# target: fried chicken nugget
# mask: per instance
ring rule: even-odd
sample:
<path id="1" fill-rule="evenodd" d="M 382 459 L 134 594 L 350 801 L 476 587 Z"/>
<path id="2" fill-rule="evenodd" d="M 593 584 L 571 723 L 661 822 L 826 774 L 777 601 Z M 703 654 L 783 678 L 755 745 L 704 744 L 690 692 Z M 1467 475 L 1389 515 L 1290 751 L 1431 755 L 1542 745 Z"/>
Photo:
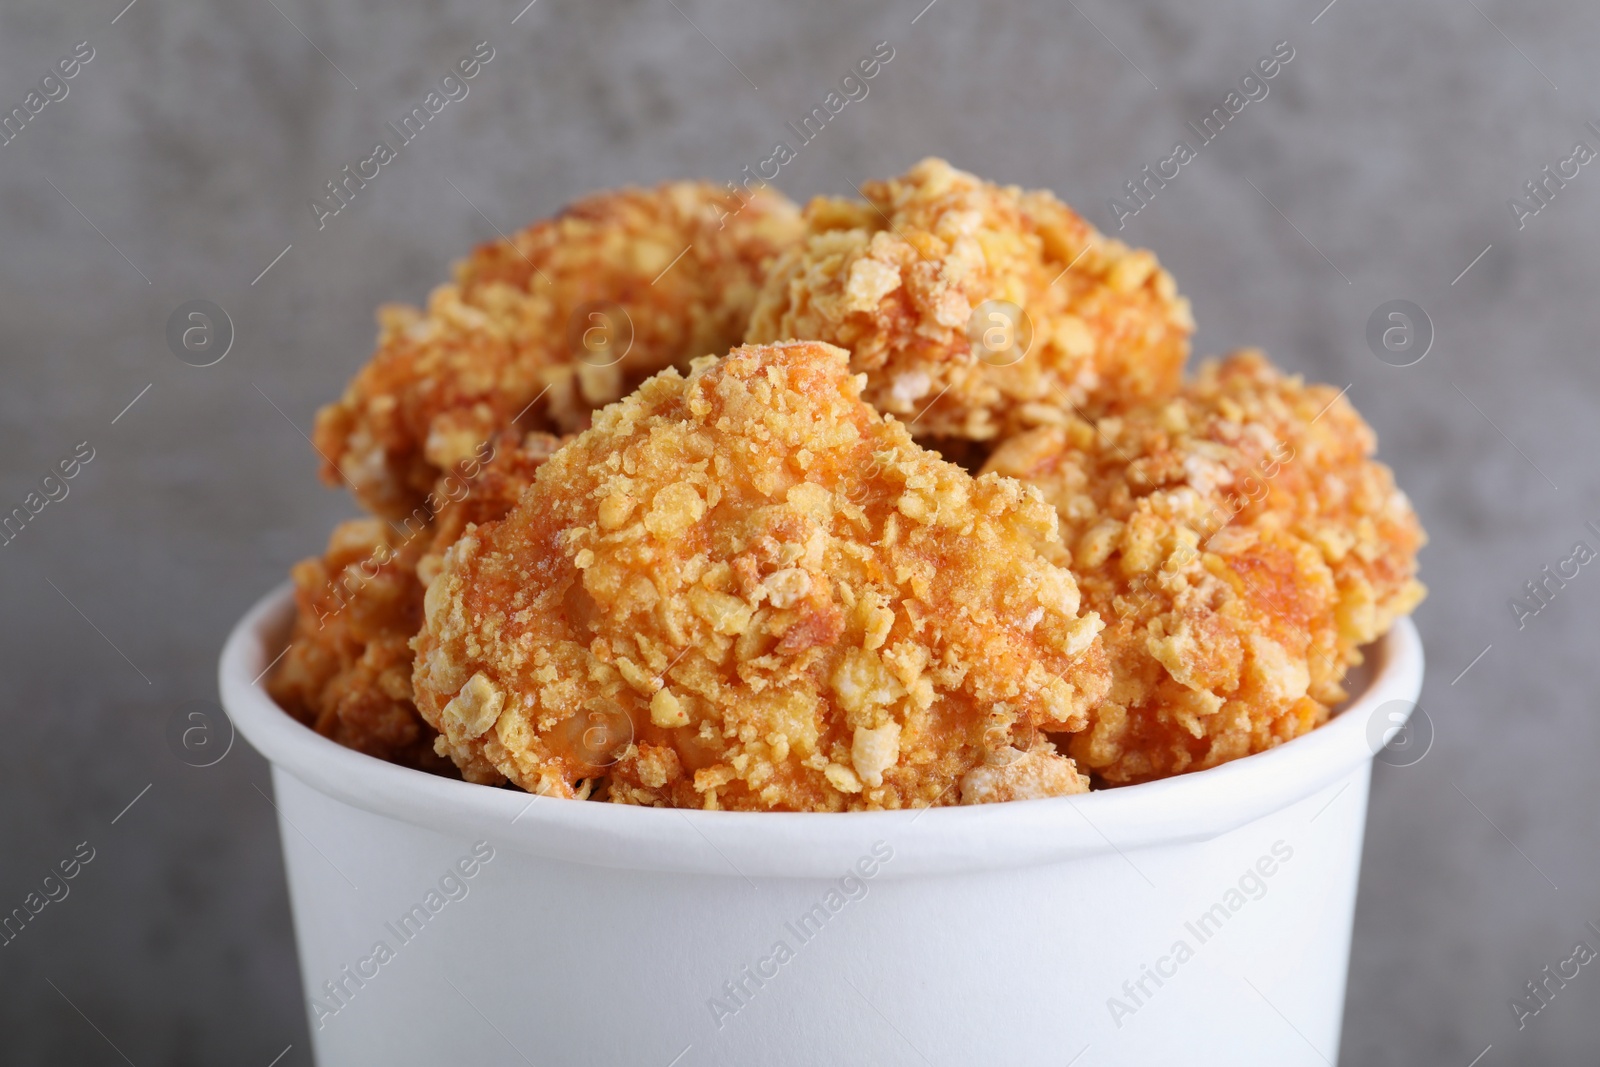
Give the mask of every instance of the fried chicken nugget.
<path id="1" fill-rule="evenodd" d="M 1115 676 L 1109 697 L 1092 715 L 1089 729 L 1072 737 L 1069 750 L 1080 765 L 1113 784 L 1141 781 L 1213 766 L 1281 743 L 1315 727 L 1345 695 L 1340 683 L 1361 650 L 1419 603 L 1426 591 L 1416 579 L 1416 557 L 1426 535 L 1387 466 L 1373 460 L 1376 437 L 1352 406 L 1334 389 L 1283 375 L 1255 350 L 1207 364 L 1179 397 L 1092 423 L 1077 419 L 1010 439 L 997 450 L 986 469 L 1026 480 L 1055 505 L 1085 603 L 1107 619 L 1103 639 Z"/>
<path id="2" fill-rule="evenodd" d="M 913 443 L 902 425 L 865 405 L 845 352 L 824 343 L 739 347 L 723 359 L 696 359 L 688 378 L 668 369 L 595 416 L 593 427 L 555 454 L 508 517 L 463 535 L 428 590 L 414 678 L 418 709 L 441 732 L 440 749 L 469 768 L 484 759 L 523 789 L 548 795 L 661 806 L 816 811 L 920 806 L 1081 792 L 1088 781 L 1037 733 L 1039 726 L 1079 730 L 1109 683 L 1095 615 L 1081 612 L 1071 573 L 1046 561 L 1034 546 L 1055 540 L 1055 515 L 1037 492 L 1007 478 L 974 478 Z"/>
<path id="3" fill-rule="evenodd" d="M 1194 325 L 1189 305 L 1153 255 L 1104 236 L 1048 192 L 996 186 L 930 157 L 899 178 L 863 184 L 864 201 L 817 198 L 805 210 L 809 236 L 779 257 L 766 280 L 745 340 L 818 339 L 850 349 L 853 369 L 869 375 L 865 398 L 875 407 L 912 423 L 918 439 L 988 441 L 1035 425 L 1061 423 L 1074 405 L 1092 413 L 1173 394 L 1178 388 Z"/>
<path id="4" fill-rule="evenodd" d="M 318 412 L 313 440 L 325 459 L 322 475 L 331 485 L 346 481 L 369 510 L 396 519 L 413 510 L 440 475 L 531 406 L 526 425 L 559 433 L 583 428 L 590 410 L 621 397 L 649 374 L 699 355 L 723 351 L 741 338 L 769 259 L 802 232 L 797 208 L 780 194 L 763 188 L 741 199 L 708 183 L 677 182 L 646 190 L 632 188 L 592 195 L 509 238 L 483 246 L 456 268 L 456 281 L 433 290 L 426 311 L 400 305 L 381 308 L 377 352 L 350 383 L 341 399 Z"/>
<path id="5" fill-rule="evenodd" d="M 304 560 L 291 570 L 295 588 L 296 615 L 289 648 L 266 684 L 269 692 L 289 713 L 341 744 L 388 761 L 437 773 L 456 773 L 453 763 L 434 752 L 435 731 L 417 715 L 410 685 L 414 655 L 408 643 L 421 627 L 424 585 L 437 572 L 444 552 L 469 525 L 503 517 L 560 441 L 546 434 L 531 434 L 524 442 L 505 432 L 441 479 L 423 506 L 432 511 L 433 521 L 424 525 L 410 520 L 398 527 L 376 518 L 347 521 L 334 528 L 324 557 Z M 479 779 L 493 780 L 493 769 L 479 767 Z"/>

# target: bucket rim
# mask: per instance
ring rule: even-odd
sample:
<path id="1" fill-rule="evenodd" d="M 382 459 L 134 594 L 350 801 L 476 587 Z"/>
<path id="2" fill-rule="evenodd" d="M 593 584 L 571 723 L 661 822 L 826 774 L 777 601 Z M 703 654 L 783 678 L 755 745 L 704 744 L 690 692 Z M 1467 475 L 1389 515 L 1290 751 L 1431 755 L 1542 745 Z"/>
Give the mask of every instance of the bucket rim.
<path id="1" fill-rule="evenodd" d="M 344 747 L 297 721 L 271 698 L 260 681 L 281 651 L 293 611 L 293 585 L 285 581 L 255 603 L 232 629 L 219 660 L 222 706 L 239 733 L 274 766 L 310 788 L 362 811 L 437 832 L 492 842 L 529 855 L 620 869 L 751 878 L 833 878 L 886 849 L 894 858 L 881 872 L 891 878 L 1027 867 L 1211 839 L 1365 773 L 1387 731 L 1407 719 L 1420 693 L 1424 667 L 1421 640 L 1408 617 L 1367 648 L 1367 683 L 1323 726 L 1265 752 L 1172 778 L 1067 797 L 898 811 L 834 813 L 740 812 L 648 808 L 535 796 L 516 789 L 482 786 L 401 767 Z"/>

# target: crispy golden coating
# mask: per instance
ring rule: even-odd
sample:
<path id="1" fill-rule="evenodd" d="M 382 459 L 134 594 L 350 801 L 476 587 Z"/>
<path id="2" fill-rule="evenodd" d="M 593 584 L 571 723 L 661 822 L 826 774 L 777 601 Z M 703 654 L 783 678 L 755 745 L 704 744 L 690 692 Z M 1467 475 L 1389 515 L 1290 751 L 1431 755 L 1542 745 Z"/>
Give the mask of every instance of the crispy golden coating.
<path id="1" fill-rule="evenodd" d="M 1415 558 L 1426 536 L 1388 468 L 1371 459 L 1377 443 L 1371 430 L 1338 391 L 1282 375 L 1258 352 L 1246 351 L 1207 365 L 1178 398 L 1091 423 L 1076 419 L 1008 440 L 986 467 L 1033 483 L 1056 507 L 1085 604 L 1106 618 L 1103 640 L 1115 675 L 1110 696 L 1091 716 L 1091 728 L 1072 737 L 1069 750 L 1080 765 L 1112 784 L 1145 780 L 1210 766 L 1274 746 L 1319 724 L 1345 695 L 1340 683 L 1361 650 L 1422 599 Z"/>
<path id="2" fill-rule="evenodd" d="M 434 751 L 436 732 L 417 715 L 410 688 L 414 654 L 408 644 L 421 625 L 425 581 L 437 572 L 443 553 L 469 525 L 503 517 L 559 442 L 546 434 L 531 434 L 524 442 L 509 433 L 483 445 L 441 480 L 423 505 L 433 521 L 394 525 L 379 519 L 351 520 L 334 528 L 325 556 L 302 561 L 291 570 L 295 587 L 296 615 L 290 646 L 266 684 L 270 694 L 296 717 L 341 744 L 389 761 L 439 773 L 455 773 L 455 766 Z"/>
<path id="3" fill-rule="evenodd" d="M 432 752 L 432 732 L 417 715 L 411 698 L 410 675 L 413 659 L 407 642 L 421 623 L 422 588 L 415 571 L 423 549 L 422 539 L 406 540 L 383 520 L 369 518 L 343 522 L 333 530 L 324 557 L 304 560 L 290 569 L 295 588 L 296 616 L 289 649 L 267 681 L 268 693 L 291 714 L 337 742 L 376 757 L 420 769 L 447 772 L 453 768 Z"/>
<path id="4" fill-rule="evenodd" d="M 625 395 L 646 376 L 699 355 L 724 351 L 742 335 L 768 261 L 802 232 L 797 209 L 780 194 L 765 189 L 740 197 L 707 183 L 679 182 L 649 190 L 627 189 L 588 196 L 555 217 L 479 249 L 456 268 L 456 281 L 433 290 L 425 310 L 398 305 L 380 309 L 377 351 L 337 402 L 319 411 L 314 436 L 329 483 L 348 481 L 362 503 L 377 513 L 396 519 L 414 509 L 442 473 L 526 411 L 518 426 L 564 432 L 583 428 L 592 409 Z"/>
<path id="5" fill-rule="evenodd" d="M 1093 414 L 1176 392 L 1194 324 L 1188 304 L 1152 254 L 1104 236 L 1051 194 L 994 185 L 929 158 L 898 179 L 864 183 L 866 202 L 818 198 L 805 209 L 809 235 L 774 264 L 753 314 L 747 340 L 818 339 L 850 349 L 853 369 L 869 375 L 865 397 L 874 407 L 909 422 L 918 438 L 987 441 L 1036 425 L 1061 423 L 1074 406 Z"/>
<path id="6" fill-rule="evenodd" d="M 821 343 L 741 347 L 722 359 L 697 359 L 688 378 L 667 370 L 595 416 L 594 426 L 553 456 L 507 519 L 465 533 L 428 590 L 413 682 L 420 712 L 443 733 L 438 746 L 470 770 L 486 761 L 520 787 L 542 794 L 664 806 L 781 810 L 892 808 L 1080 792 L 1088 781 L 1036 731 L 1081 729 L 1108 683 L 1095 615 L 1081 612 L 1071 573 L 1047 562 L 1033 545 L 1055 541 L 1055 515 L 1037 493 L 1010 479 L 971 476 L 914 444 L 902 425 L 866 406 L 843 351 Z"/>

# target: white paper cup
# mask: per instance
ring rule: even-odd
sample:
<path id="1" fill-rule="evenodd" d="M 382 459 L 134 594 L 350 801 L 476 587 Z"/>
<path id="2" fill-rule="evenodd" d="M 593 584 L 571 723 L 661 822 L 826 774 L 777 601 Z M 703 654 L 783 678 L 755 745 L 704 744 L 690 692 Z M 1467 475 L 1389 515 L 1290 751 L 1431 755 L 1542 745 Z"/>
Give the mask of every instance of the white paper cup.
<path id="1" fill-rule="evenodd" d="M 1320 1065 L 1336 1061 L 1373 747 L 1371 722 L 1411 707 L 1421 689 L 1422 649 L 1409 620 L 1371 648 L 1363 689 L 1327 726 L 1274 750 L 1192 775 L 1069 798 L 907 812 L 819 814 L 655 810 L 545 798 L 429 776 L 343 749 L 284 714 L 254 680 L 281 649 L 293 608 L 284 586 L 253 607 L 230 636 L 219 667 L 223 703 L 240 733 L 271 762 L 312 1035 L 321 1066 L 481 1064 L 707 1065 L 988 1064 L 1096 1067 L 1181 1062 Z"/>

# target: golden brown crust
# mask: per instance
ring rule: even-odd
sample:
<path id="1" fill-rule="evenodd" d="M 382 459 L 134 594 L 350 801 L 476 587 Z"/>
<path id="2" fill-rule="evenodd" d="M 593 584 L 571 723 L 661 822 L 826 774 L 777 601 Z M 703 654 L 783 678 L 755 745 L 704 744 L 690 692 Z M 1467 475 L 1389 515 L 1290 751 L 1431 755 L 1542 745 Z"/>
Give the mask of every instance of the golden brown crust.
<path id="1" fill-rule="evenodd" d="M 683 182 L 590 195 L 555 217 L 473 251 L 421 309 L 381 308 L 377 353 L 315 424 L 326 480 L 345 480 L 379 519 L 341 524 L 322 558 L 297 564 L 295 640 L 267 687 L 295 715 L 343 744 L 409 766 L 560 796 L 682 807 L 820 811 L 1002 801 L 1070 793 L 1201 769 L 1273 746 L 1325 721 L 1362 649 L 1423 598 L 1415 558 L 1426 537 L 1359 415 L 1334 390 L 1281 375 L 1258 352 L 1238 352 L 1181 385 L 1193 317 L 1155 257 L 1102 235 L 1051 194 L 994 185 L 929 158 L 896 179 L 862 184 L 863 200 L 816 199 L 801 214 L 780 194 Z"/>
<path id="2" fill-rule="evenodd" d="M 1193 326 L 1189 305 L 1153 255 L 1104 236 L 1051 194 L 991 184 L 930 158 L 899 178 L 862 184 L 865 202 L 819 198 L 806 207 L 808 238 L 779 257 L 766 281 L 746 338 L 754 343 L 804 337 L 835 343 L 852 351 L 852 368 L 869 376 L 865 399 L 907 422 L 918 437 L 988 441 L 1042 423 L 1060 423 L 1074 406 L 1093 413 L 1170 395 L 1178 388 Z M 1033 338 L 1025 354 L 1017 339 L 1031 333 L 1014 315 L 994 320 L 988 301 L 1004 301 L 1023 310 Z"/>
<path id="3" fill-rule="evenodd" d="M 427 595 L 414 679 L 419 711 L 444 733 L 440 748 L 466 764 L 485 759 L 524 789 L 557 796 L 601 795 L 623 803 L 772 810 L 835 810 L 957 803 L 964 775 L 994 765 L 971 784 L 969 800 L 1081 791 L 1087 780 L 1035 734 L 1040 726 L 1081 729 L 1108 681 L 1093 614 L 1081 614 L 1072 577 L 1032 547 L 1054 541 L 1055 516 L 1037 493 L 1007 478 L 973 478 L 915 445 L 901 425 L 862 404 L 844 352 L 826 344 L 737 348 L 724 359 L 697 360 L 688 379 L 668 370 L 595 416 L 595 425 L 554 456 L 506 520 L 469 531 L 452 549 Z"/>
<path id="4" fill-rule="evenodd" d="M 1371 430 L 1338 391 L 1283 376 L 1259 352 L 1245 351 L 1206 366 L 1178 398 L 1091 423 L 1078 419 L 1016 437 L 998 448 L 987 469 L 1027 480 L 1055 505 L 1085 604 L 1106 617 L 1104 641 L 1116 680 L 1088 730 L 1071 737 L 1069 751 L 1080 764 L 1114 785 L 1208 767 L 1273 746 L 1315 727 L 1344 696 L 1341 681 L 1361 650 L 1422 599 L 1415 558 L 1426 536 L 1387 467 L 1371 459 L 1377 443 Z"/>
<path id="5" fill-rule="evenodd" d="M 456 774 L 455 765 L 434 751 L 436 732 L 417 715 L 411 687 L 414 654 L 408 644 L 421 625 L 425 579 L 436 572 L 444 551 L 471 525 L 504 516 L 559 442 L 548 435 L 531 434 L 522 442 L 508 432 L 474 450 L 473 456 L 442 477 L 422 506 L 428 521 L 411 518 L 398 526 L 373 518 L 343 522 L 333 531 L 324 557 L 304 560 L 291 569 L 297 610 L 289 648 L 267 681 L 268 692 L 290 713 L 335 741 L 378 758 L 437 773 Z M 492 767 L 468 768 L 471 780 L 498 781 Z"/>
<path id="6" fill-rule="evenodd" d="M 699 355 L 723 351 L 742 336 L 768 261 L 801 233 L 798 212 L 781 194 L 765 189 L 740 197 L 707 183 L 677 182 L 650 190 L 626 189 L 586 197 L 557 216 L 480 248 L 456 268 L 456 281 L 433 290 L 426 310 L 392 305 L 380 310 L 377 352 L 349 384 L 341 400 L 319 411 L 314 436 L 329 483 L 348 482 L 364 506 L 396 519 L 413 510 L 442 472 L 520 415 L 519 427 L 567 432 L 583 428 L 591 410 L 624 395 L 646 376 Z"/>
<path id="7" fill-rule="evenodd" d="M 359 519 L 341 523 L 331 535 L 325 556 L 302 561 L 290 569 L 295 588 L 296 615 L 289 649 L 266 683 L 269 694 L 292 715 L 331 739 L 372 756 L 421 769 L 449 774 L 454 768 L 433 754 L 431 732 L 416 714 L 410 695 L 411 656 L 407 641 L 421 623 L 422 589 L 414 571 L 423 547 L 417 540 L 406 541 L 381 519 Z"/>

